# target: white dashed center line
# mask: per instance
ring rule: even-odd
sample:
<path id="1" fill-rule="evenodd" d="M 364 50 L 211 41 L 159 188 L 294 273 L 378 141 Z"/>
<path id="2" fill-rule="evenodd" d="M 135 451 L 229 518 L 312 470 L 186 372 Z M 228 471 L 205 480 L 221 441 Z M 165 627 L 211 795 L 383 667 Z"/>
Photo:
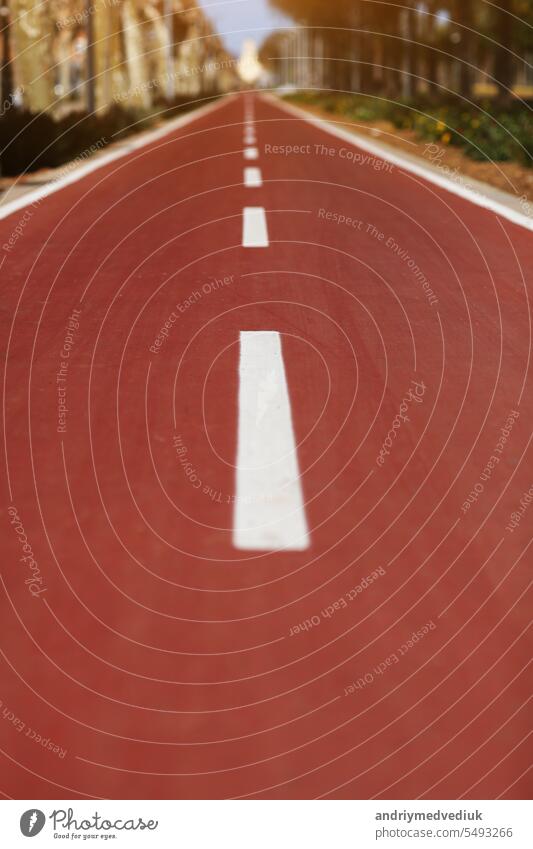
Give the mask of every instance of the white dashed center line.
<path id="1" fill-rule="evenodd" d="M 269 247 L 269 240 L 265 208 L 261 207 L 245 207 L 243 211 L 243 224 L 242 245 L 247 248 L 260 247 Z"/>
<path id="2" fill-rule="evenodd" d="M 280 334 L 274 331 L 240 332 L 239 398 L 238 403 L 238 443 L 236 473 L 236 497 L 233 538 L 234 546 L 239 549 L 268 551 L 280 549 L 303 550 L 309 547 L 310 540 L 304 504 Z"/>
<path id="3" fill-rule="evenodd" d="M 263 184 L 262 178 L 262 174 L 260 168 L 254 167 L 248 167 L 244 169 L 244 183 L 246 187 L 261 187 Z"/>

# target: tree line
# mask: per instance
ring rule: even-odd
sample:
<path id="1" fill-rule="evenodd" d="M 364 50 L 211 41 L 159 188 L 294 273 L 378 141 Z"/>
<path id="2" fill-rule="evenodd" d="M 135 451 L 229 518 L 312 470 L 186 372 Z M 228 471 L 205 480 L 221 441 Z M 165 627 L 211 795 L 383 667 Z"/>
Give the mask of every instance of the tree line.
<path id="1" fill-rule="evenodd" d="M 264 43 L 261 55 L 269 70 L 279 81 L 289 73 L 293 78 L 284 81 L 299 84 L 293 69 L 303 66 L 304 76 L 333 89 L 408 98 L 425 95 L 433 99 L 457 95 L 471 100 L 483 81 L 485 91 L 504 101 L 510 101 L 518 85 L 533 87 L 533 3 L 529 0 L 423 0 L 390 0 L 269 0 L 271 6 L 292 17 L 296 27 L 284 33 L 275 33 Z M 301 53 L 302 48 L 307 50 L 307 64 Z"/>
<path id="2" fill-rule="evenodd" d="M 118 102 L 132 108 L 145 109 L 159 99 L 169 101 L 175 96 L 191 96 L 217 87 L 221 76 L 216 67 L 230 68 L 229 58 L 221 41 L 197 0 L 44 0 L 10 0 L 0 8 L 0 44 L 2 103 L 17 105 L 33 113 L 45 111 L 63 105 L 62 115 L 69 107 L 69 103 L 76 100 L 90 112 L 106 110 Z M 194 75 L 189 72 L 191 67 L 198 69 Z"/>

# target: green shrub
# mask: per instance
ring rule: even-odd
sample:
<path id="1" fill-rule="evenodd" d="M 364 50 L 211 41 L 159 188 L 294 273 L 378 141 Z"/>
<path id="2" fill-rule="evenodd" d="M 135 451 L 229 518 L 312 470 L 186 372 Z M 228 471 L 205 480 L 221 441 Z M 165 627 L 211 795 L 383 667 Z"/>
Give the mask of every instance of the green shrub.
<path id="1" fill-rule="evenodd" d="M 517 161 L 530 167 L 533 163 L 533 121 L 530 111 L 520 103 L 502 112 L 497 103 L 488 101 L 467 109 L 463 103 L 452 101 L 438 106 L 426 100 L 390 102 L 384 99 L 370 96 L 312 92 L 299 92 L 288 97 L 296 103 L 320 107 L 326 111 L 356 121 L 366 121 L 389 120 L 398 130 L 412 130 L 418 138 L 446 145 L 458 146 L 472 159 L 487 161 Z"/>
<path id="2" fill-rule="evenodd" d="M 195 105 L 184 99 L 177 98 L 169 108 L 164 107 L 158 112 L 140 112 L 115 105 L 102 115 L 89 115 L 85 113 L 72 113 L 57 121 L 47 114 L 35 115 L 13 108 L 0 117 L 0 159 L 2 176 L 13 176 L 43 168 L 55 168 L 84 153 L 99 142 L 107 144 L 144 129 L 154 123 L 154 117 L 169 118 Z"/>

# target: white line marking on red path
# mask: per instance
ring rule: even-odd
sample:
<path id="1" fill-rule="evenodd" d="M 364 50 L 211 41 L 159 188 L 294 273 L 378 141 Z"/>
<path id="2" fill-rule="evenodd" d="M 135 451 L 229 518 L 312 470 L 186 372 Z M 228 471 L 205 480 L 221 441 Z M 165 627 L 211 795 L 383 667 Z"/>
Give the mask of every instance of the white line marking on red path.
<path id="1" fill-rule="evenodd" d="M 244 183 L 246 187 L 261 187 L 263 184 L 262 178 L 262 174 L 260 169 L 255 167 L 249 167 L 244 169 Z"/>
<path id="2" fill-rule="evenodd" d="M 115 161 L 129 156 L 133 153 L 159 140 L 181 128 L 225 106 L 232 95 L 228 95 L 218 101 L 196 109 L 185 115 L 168 121 L 163 127 L 143 132 L 137 137 L 128 138 L 122 142 L 114 142 L 116 148 L 109 152 L 95 155 L 87 163 L 69 171 L 77 161 L 74 160 L 51 172 L 49 181 L 44 186 L 24 194 L 15 200 L 9 201 L 9 189 L 4 193 L 0 207 L 0 220 L 23 208 L 27 208 L 33 204 Z M 14 181 L 13 186 L 19 185 L 19 177 Z"/>
<path id="3" fill-rule="evenodd" d="M 250 160 L 254 160 L 258 159 L 259 153 L 258 154 L 258 149 L 255 147 L 247 147 L 244 151 L 244 155 L 245 159 Z"/>
<path id="4" fill-rule="evenodd" d="M 269 247 L 269 240 L 265 209 L 261 207 L 245 207 L 243 211 L 243 224 L 242 245 L 247 248 L 260 247 Z"/>
<path id="5" fill-rule="evenodd" d="M 237 549 L 269 551 L 280 549 L 293 550 L 306 550 L 310 543 L 304 504 L 288 389 L 282 352 L 280 334 L 274 331 L 240 332 L 239 398 L 238 403 L 238 440 L 233 542 Z"/>

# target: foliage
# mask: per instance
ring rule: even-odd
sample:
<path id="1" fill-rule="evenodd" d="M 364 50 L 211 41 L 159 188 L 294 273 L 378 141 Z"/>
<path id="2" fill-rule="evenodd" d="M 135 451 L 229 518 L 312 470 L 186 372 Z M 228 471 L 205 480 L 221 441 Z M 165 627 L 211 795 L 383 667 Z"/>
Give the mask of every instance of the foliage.
<path id="1" fill-rule="evenodd" d="M 385 0 L 270 0 L 270 5 L 290 16 L 296 23 L 309 27 L 324 40 L 327 55 L 336 59 L 338 63 L 325 63 L 327 85 L 335 86 L 339 76 L 338 61 L 345 65 L 344 74 L 349 82 L 354 68 L 359 74 L 358 89 L 369 94 L 400 92 L 418 97 L 421 89 L 437 101 L 442 95 L 438 80 L 446 79 L 445 84 L 465 98 L 470 98 L 476 69 L 487 70 L 496 86 L 500 103 L 511 100 L 510 91 L 533 48 L 533 0 L 498 0 L 497 4 L 473 0 L 399 0 L 393 3 Z"/>
<path id="2" fill-rule="evenodd" d="M 82 113 L 72 113 L 57 122 L 45 112 L 37 115 L 15 109 L 8 110 L 0 119 L 0 157 L 3 176 L 12 176 L 42 168 L 55 168 L 83 154 L 87 155 L 102 146 L 153 125 L 157 112 L 139 112 L 115 106 L 101 115 Z M 176 99 L 172 106 L 164 110 L 160 117 L 167 118 L 180 113 L 192 105 L 187 99 Z"/>
<path id="3" fill-rule="evenodd" d="M 369 96 L 313 92 L 302 92 L 289 96 L 292 101 L 305 105 L 318 107 L 326 112 L 357 122 L 385 120 L 392 122 L 396 128 L 413 130 L 418 138 L 461 147 L 468 156 L 477 160 L 500 161 L 517 161 L 529 167 L 533 166 L 533 118 L 531 112 L 518 103 L 503 109 L 495 102 L 487 102 L 468 109 L 458 100 L 437 106 L 428 101 L 403 101 L 397 102 Z"/>

